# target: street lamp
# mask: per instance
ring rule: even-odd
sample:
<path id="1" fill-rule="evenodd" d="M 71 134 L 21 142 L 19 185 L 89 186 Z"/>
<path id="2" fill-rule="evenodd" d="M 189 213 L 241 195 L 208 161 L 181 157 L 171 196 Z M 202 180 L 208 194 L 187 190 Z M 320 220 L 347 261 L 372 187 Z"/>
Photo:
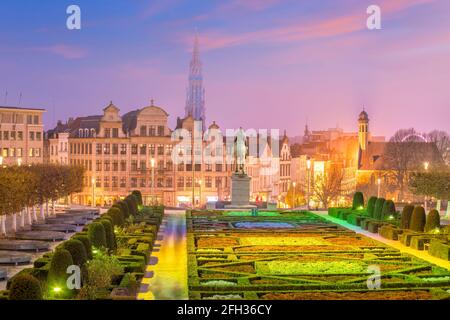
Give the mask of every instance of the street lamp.
<path id="1" fill-rule="evenodd" d="M 199 207 L 201 207 L 201 202 L 202 198 L 201 200 L 202 185 L 202 181 L 201 179 L 197 182 L 199 182 Z"/>
<path id="2" fill-rule="evenodd" d="M 3 156 L 0 156 L 0 166 L 3 166 Z"/>
<path id="3" fill-rule="evenodd" d="M 92 187 L 92 205 L 94 208 L 96 204 L 95 199 L 95 184 L 96 180 L 94 177 L 91 179 Z"/>
<path id="4" fill-rule="evenodd" d="M 18 158 L 17 161 L 18 166 L 21 166 L 22 164 L 22 158 Z"/>
<path id="5" fill-rule="evenodd" d="M 155 190 L 154 186 L 155 180 L 155 160 L 153 157 L 150 161 L 151 169 L 151 183 L 152 191 L 151 189 L 152 197 L 152 203 L 154 206 Z"/>
<path id="6" fill-rule="evenodd" d="M 307 210 L 310 210 L 310 174 L 311 164 L 311 160 L 308 158 L 306 162 L 307 170 Z"/>
<path id="7" fill-rule="evenodd" d="M 295 188 L 296 186 L 296 182 L 293 182 L 293 206 L 295 209 L 296 205 L 296 199 L 295 195 L 296 197 L 296 192 Z"/>
<path id="8" fill-rule="evenodd" d="M 381 178 L 378 178 L 377 181 L 378 187 L 377 198 L 380 198 L 380 192 L 381 182 Z"/>

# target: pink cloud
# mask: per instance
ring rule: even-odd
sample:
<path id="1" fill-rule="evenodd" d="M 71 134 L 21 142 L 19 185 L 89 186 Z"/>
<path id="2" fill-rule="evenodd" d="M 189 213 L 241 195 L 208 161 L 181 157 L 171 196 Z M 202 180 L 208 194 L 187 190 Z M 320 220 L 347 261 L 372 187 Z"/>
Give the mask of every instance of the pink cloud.
<path id="1" fill-rule="evenodd" d="M 69 45 L 61 44 L 57 44 L 51 46 L 38 48 L 35 50 L 45 52 L 60 56 L 66 59 L 79 59 L 83 58 L 87 55 L 87 51 L 85 49 Z"/>

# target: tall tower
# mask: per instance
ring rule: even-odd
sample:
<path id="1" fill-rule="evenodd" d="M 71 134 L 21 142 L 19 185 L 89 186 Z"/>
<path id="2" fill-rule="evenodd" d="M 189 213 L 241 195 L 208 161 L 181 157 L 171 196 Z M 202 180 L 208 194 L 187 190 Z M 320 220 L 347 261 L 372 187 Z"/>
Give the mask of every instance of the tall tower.
<path id="1" fill-rule="evenodd" d="M 359 127 L 358 132 L 358 136 L 359 146 L 362 151 L 364 151 L 367 149 L 369 137 L 369 120 L 368 115 L 365 111 L 364 108 L 363 110 L 360 114 L 358 120 Z"/>
<path id="2" fill-rule="evenodd" d="M 185 116 L 192 116 L 195 120 L 202 121 L 202 127 L 205 131 L 205 91 L 203 87 L 202 65 L 200 60 L 199 53 L 199 45 L 198 36 L 196 35 L 194 43 L 193 53 L 192 58 L 190 63 L 189 80 L 187 91 L 187 97 L 185 111 Z"/>

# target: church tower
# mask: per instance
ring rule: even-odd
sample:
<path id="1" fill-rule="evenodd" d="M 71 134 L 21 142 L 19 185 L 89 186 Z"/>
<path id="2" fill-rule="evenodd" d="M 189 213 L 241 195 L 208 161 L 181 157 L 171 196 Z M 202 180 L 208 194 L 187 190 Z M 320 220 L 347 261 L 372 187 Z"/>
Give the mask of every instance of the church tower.
<path id="1" fill-rule="evenodd" d="M 191 116 L 195 120 L 202 121 L 202 127 L 205 131 L 205 91 L 203 87 L 202 64 L 200 60 L 199 49 L 199 45 L 198 36 L 196 35 L 194 43 L 193 53 L 192 58 L 190 63 L 189 80 L 187 91 L 187 96 L 185 110 L 185 117 Z"/>
<path id="2" fill-rule="evenodd" d="M 358 138 L 360 150 L 365 151 L 367 150 L 368 143 L 369 137 L 369 118 L 367 113 L 366 113 L 364 109 L 360 114 L 358 120 L 359 127 L 358 132 Z"/>

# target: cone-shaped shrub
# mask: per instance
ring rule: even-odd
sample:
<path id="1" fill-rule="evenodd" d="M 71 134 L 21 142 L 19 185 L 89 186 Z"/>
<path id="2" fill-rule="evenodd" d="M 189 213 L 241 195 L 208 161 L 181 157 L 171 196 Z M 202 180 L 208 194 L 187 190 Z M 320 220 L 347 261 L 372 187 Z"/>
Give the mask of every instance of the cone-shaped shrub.
<path id="1" fill-rule="evenodd" d="M 92 245 L 93 246 L 97 248 L 105 248 L 107 247 L 106 236 L 105 230 L 103 226 L 100 222 L 94 222 L 89 225 L 88 230 L 88 236 L 90 241 Z"/>
<path id="2" fill-rule="evenodd" d="M 9 300 L 42 300 L 42 292 L 41 285 L 38 279 L 30 275 L 22 274 L 24 275 L 19 275 L 13 280 L 9 290 Z"/>
<path id="3" fill-rule="evenodd" d="M 69 275 L 67 272 L 67 268 L 74 264 L 72 257 L 69 251 L 65 249 L 57 249 L 53 255 L 50 264 L 47 281 L 47 285 L 51 293 L 56 286 L 62 290 L 66 288 L 66 282 Z"/>
<path id="4" fill-rule="evenodd" d="M 130 210 L 130 214 L 134 216 L 135 215 L 138 213 L 137 199 L 136 198 L 134 195 L 130 194 L 130 195 L 126 197 L 124 201 L 128 203 L 127 204 Z"/>
<path id="5" fill-rule="evenodd" d="M 382 212 L 383 206 L 385 202 L 385 199 L 383 198 L 378 198 L 376 201 L 374 211 L 374 219 L 381 220 L 382 218 Z"/>
<path id="6" fill-rule="evenodd" d="M 103 226 L 105 230 L 106 240 L 107 245 L 108 249 L 113 250 L 115 250 L 116 246 L 116 241 L 113 227 L 110 221 L 109 221 L 105 219 L 100 219 L 100 221 L 99 221 Z"/>
<path id="7" fill-rule="evenodd" d="M 88 236 L 82 235 L 77 235 L 72 238 L 72 239 L 81 241 L 83 244 L 84 245 L 88 261 L 89 260 L 93 258 L 92 253 L 92 246 Z"/>
<path id="8" fill-rule="evenodd" d="M 355 192 L 354 196 L 353 197 L 352 209 L 354 210 L 358 209 L 362 207 L 364 207 L 364 200 L 363 193 L 361 192 Z"/>
<path id="9" fill-rule="evenodd" d="M 83 243 L 79 240 L 75 239 L 72 239 L 65 242 L 64 243 L 64 248 L 68 251 L 69 251 L 72 257 L 73 261 L 74 264 L 79 266 L 80 267 L 81 267 L 86 263 L 87 259 L 87 254 L 86 249 Z"/>
<path id="10" fill-rule="evenodd" d="M 369 198 L 367 205 L 367 212 L 370 217 L 374 217 L 374 214 L 375 204 L 378 198 L 373 196 Z"/>
<path id="11" fill-rule="evenodd" d="M 120 201 L 118 202 L 111 207 L 115 207 L 119 208 L 123 215 L 125 219 L 129 217 L 130 213 L 129 212 L 128 206 L 125 201 Z"/>
<path id="12" fill-rule="evenodd" d="M 142 195 L 140 191 L 138 190 L 134 190 L 133 192 L 132 190 L 132 195 L 134 195 L 135 196 L 137 200 L 137 204 L 140 205 L 144 204 L 143 203 L 142 199 Z"/>
<path id="13" fill-rule="evenodd" d="M 402 211 L 400 223 L 400 228 L 403 229 L 408 229 L 410 228 L 410 224 L 411 218 L 414 208 L 414 206 L 410 205 L 406 205 L 403 209 Z"/>
<path id="14" fill-rule="evenodd" d="M 389 217 L 395 218 L 396 216 L 396 210 L 394 202 L 391 200 L 386 200 L 383 205 L 382 214 L 382 220 L 386 220 L 391 218 Z"/>
<path id="15" fill-rule="evenodd" d="M 112 222 L 113 226 L 123 226 L 125 222 L 124 216 L 123 215 L 120 209 L 116 207 L 112 207 L 107 211 L 106 216 L 112 217 Z"/>
<path id="16" fill-rule="evenodd" d="M 426 218 L 426 222 L 424 231 L 427 232 L 433 231 L 435 229 L 440 227 L 440 215 L 438 211 L 436 210 L 431 210 Z"/>
<path id="17" fill-rule="evenodd" d="M 425 231 L 424 230 L 425 225 L 426 221 L 426 216 L 424 208 L 420 206 L 416 206 L 413 211 L 410 222 L 410 229 L 414 231 L 421 232 Z"/>

